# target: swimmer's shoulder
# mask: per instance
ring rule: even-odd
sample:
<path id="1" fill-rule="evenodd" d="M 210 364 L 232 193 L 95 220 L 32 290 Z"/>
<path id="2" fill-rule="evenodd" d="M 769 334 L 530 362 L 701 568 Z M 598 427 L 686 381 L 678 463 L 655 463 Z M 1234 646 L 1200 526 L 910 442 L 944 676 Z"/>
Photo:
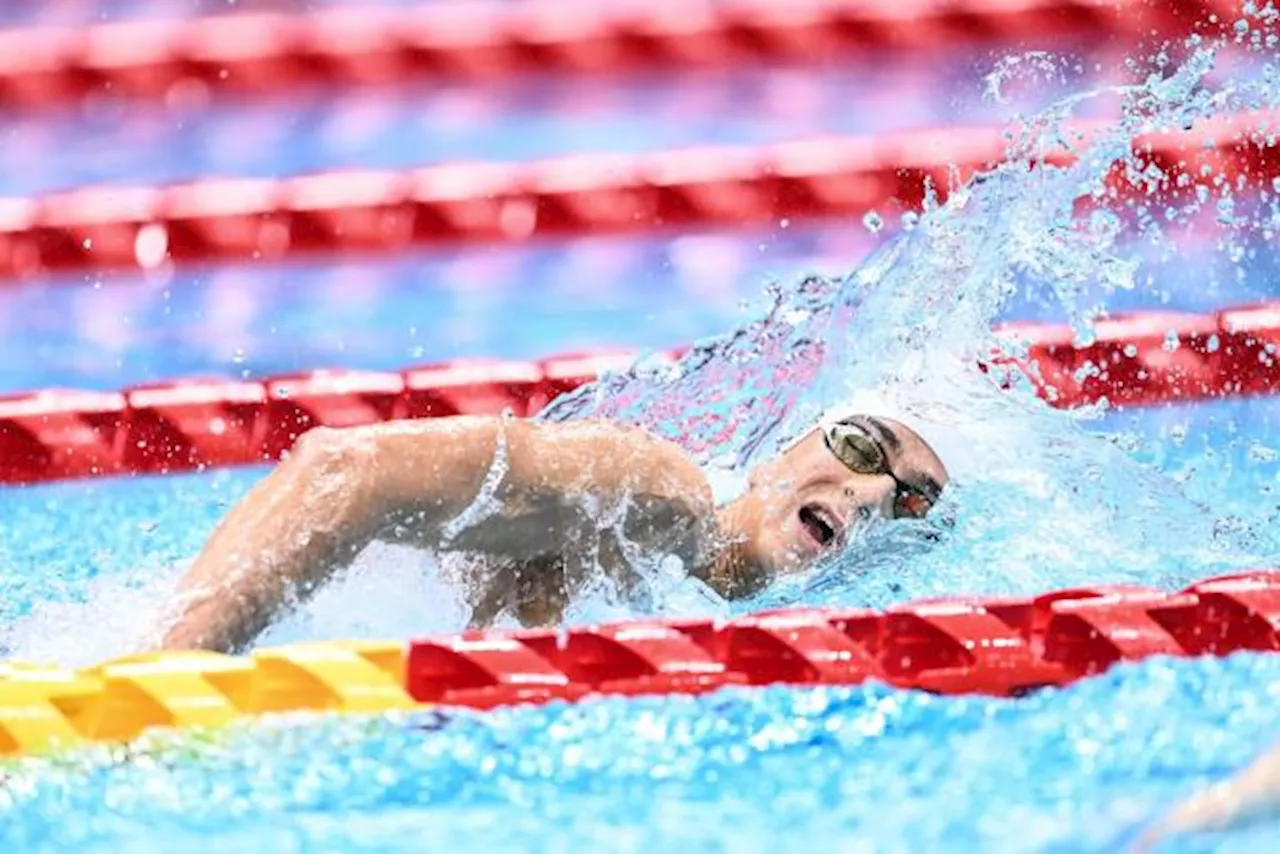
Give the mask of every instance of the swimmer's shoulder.
<path id="1" fill-rule="evenodd" d="M 584 420 L 580 422 L 556 424 L 533 422 L 547 437 L 547 444 L 564 450 L 567 459 L 572 460 L 579 451 L 591 458 L 588 475 L 601 485 L 614 484 L 627 492 L 678 499 L 691 505 L 691 509 L 710 512 L 714 507 L 711 488 L 705 473 L 679 444 L 638 426 L 605 420 Z"/>
<path id="2" fill-rule="evenodd" d="M 579 536 L 590 533 L 583 541 L 594 543 L 590 560 L 619 581 L 634 580 L 634 554 L 675 557 L 688 568 L 703 565 L 720 540 L 713 493 L 705 473 L 679 444 L 637 426 L 602 420 L 559 424 L 537 423 L 549 447 L 558 449 L 543 460 L 569 476 L 559 479 L 558 494 L 569 499 Z M 598 501 L 585 504 L 573 496 L 592 492 Z"/>

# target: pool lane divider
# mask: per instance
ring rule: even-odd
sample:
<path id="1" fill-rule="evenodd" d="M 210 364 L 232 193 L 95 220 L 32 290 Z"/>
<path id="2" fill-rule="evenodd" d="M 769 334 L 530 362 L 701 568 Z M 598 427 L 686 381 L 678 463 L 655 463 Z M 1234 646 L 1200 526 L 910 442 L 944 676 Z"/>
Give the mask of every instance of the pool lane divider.
<path id="1" fill-rule="evenodd" d="M 409 8 L 358 8 L 305 13 L 246 13 L 72 27 L 44 27 L 0 30 L 0 106 L 8 110 L 49 108 L 87 98 L 150 100 L 163 108 L 190 109 L 222 94 L 242 98 L 277 96 L 315 86 L 359 86 L 504 80 L 531 72 L 586 76 L 646 69 L 679 71 L 783 62 L 811 64 L 866 52 L 920 53 L 963 44 L 997 48 L 1053 32 L 1058 38 L 1107 36 L 1122 41 L 1221 32 L 1238 11 L 1224 2 L 1143 3 L 1132 0 L 958 0 L 948 3 L 903 5 L 886 0 L 732 0 L 693 4 L 680 0 L 604 4 L 577 2 L 471 0 L 464 4 L 431 4 Z"/>
<path id="2" fill-rule="evenodd" d="M 417 247 L 508 244 L 606 234 L 647 233 L 717 227 L 774 226 L 779 222 L 857 216 L 871 209 L 919 209 L 930 186 L 941 199 L 957 180 L 1005 162 L 1010 145 L 1007 127 L 943 127 L 867 136 L 829 136 L 758 146 L 704 146 L 634 154 L 574 154 L 531 163 L 476 162 L 441 164 L 405 171 L 339 171 L 283 178 L 204 179 L 166 187 L 97 186 L 39 197 L 0 199 L 0 284 L 76 282 L 69 274 L 111 270 L 148 270 L 214 263 L 258 264 L 355 253 L 388 256 Z M 1269 129 L 1280 124 L 1280 116 L 1263 111 L 1213 117 L 1189 129 L 1146 134 L 1133 140 L 1133 163 L 1115 163 L 1104 187 L 1114 209 L 1127 201 L 1158 203 L 1160 213 L 1180 199 L 1195 201 L 1197 191 L 1218 195 L 1223 182 L 1266 188 L 1280 175 L 1280 152 Z M 1092 120 L 1062 129 L 1078 149 L 1110 124 Z M 1075 155 L 1050 149 L 1037 157 L 1038 164 L 1060 166 L 1074 162 Z"/>
<path id="3" fill-rule="evenodd" d="M 153 728 L 212 727 L 258 715 L 289 712 L 379 713 L 427 706 L 481 709 L 612 696 L 700 694 L 733 687 L 855 685 L 868 681 L 947 695 L 968 694 L 1014 697 L 1102 673 L 1117 664 L 1159 656 L 1185 657 L 1280 650 L 1280 571 L 1252 570 L 1206 579 L 1174 594 L 1136 586 L 1106 585 L 1059 590 L 1032 597 L 954 597 L 909 603 L 882 611 L 863 609 L 781 609 L 728 620 L 655 619 L 573 629 L 475 632 L 410 642 L 360 641 L 293 644 L 235 657 L 199 651 L 137 655 L 74 671 L 22 662 L 0 663 L 0 755 L 19 756 L 94 742 L 126 742 Z"/>
<path id="4" fill-rule="evenodd" d="M 555 398 L 608 372 L 627 369 L 637 354 L 615 351 L 553 357 L 536 361 L 470 360 L 393 372 L 321 371 L 275 376 L 260 380 L 180 380 L 112 392 L 48 389 L 0 397 L 0 484 L 27 484 L 66 479 L 135 474 L 161 474 L 276 461 L 304 432 L 318 426 L 350 427 L 394 420 L 473 414 L 531 415 Z M 1002 336 L 1021 347 L 1018 357 L 998 357 L 983 365 L 998 383 L 1009 385 L 1017 375 L 1010 368 L 1034 368 L 1034 390 L 1054 406 L 1070 408 L 1106 400 L 1111 406 L 1126 407 L 1270 394 L 1280 389 L 1276 355 L 1280 347 L 1280 303 L 1268 303 L 1203 314 L 1152 312 L 1099 320 L 1091 343 L 1078 345 L 1069 326 L 1021 323 L 1001 328 Z"/>

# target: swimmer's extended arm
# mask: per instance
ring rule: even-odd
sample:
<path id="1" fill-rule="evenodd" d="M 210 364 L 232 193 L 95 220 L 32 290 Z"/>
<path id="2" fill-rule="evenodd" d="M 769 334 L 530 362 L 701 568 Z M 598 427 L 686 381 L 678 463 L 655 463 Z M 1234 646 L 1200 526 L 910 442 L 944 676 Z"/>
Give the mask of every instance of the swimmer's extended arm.
<path id="1" fill-rule="evenodd" d="M 411 529 L 420 543 L 441 544 L 448 524 L 473 502 L 494 466 L 495 452 L 505 451 L 506 469 L 494 484 L 500 510 L 466 529 L 467 548 L 523 560 L 555 555 L 589 523 L 581 496 L 590 494 L 603 511 L 622 501 L 642 507 L 640 523 L 691 530 L 713 514 L 710 490 L 701 472 L 678 448 L 639 430 L 606 423 L 554 424 L 493 417 L 463 417 L 391 423 L 347 430 L 315 430 L 301 438 L 288 458 L 262 480 L 224 520 L 181 583 L 181 612 L 160 643 L 165 648 L 240 649 L 250 643 L 288 603 L 306 598 L 376 538 L 403 539 L 402 531 Z"/>
<path id="2" fill-rule="evenodd" d="M 1135 852 L 1146 852 L 1163 839 L 1188 834 L 1223 831 L 1280 815 L 1280 748 L 1273 748 L 1237 775 L 1200 791 L 1178 805 L 1134 848 Z"/>

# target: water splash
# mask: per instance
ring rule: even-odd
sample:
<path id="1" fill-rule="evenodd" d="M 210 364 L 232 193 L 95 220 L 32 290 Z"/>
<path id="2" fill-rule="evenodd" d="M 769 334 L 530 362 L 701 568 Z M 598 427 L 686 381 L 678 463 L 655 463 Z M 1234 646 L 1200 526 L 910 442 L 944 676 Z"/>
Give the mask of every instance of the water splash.
<path id="1" fill-rule="evenodd" d="M 1106 406 L 1070 413 L 1051 409 L 1033 395 L 1026 377 L 1004 392 L 976 364 L 994 351 L 1018 352 L 991 330 L 1012 295 L 1029 292 L 1055 304 L 1083 342 L 1113 296 L 1145 287 L 1157 302 L 1156 285 L 1144 279 L 1143 249 L 1153 245 L 1164 260 L 1177 256 L 1180 240 L 1217 239 L 1218 250 L 1238 265 L 1243 241 L 1274 230 L 1278 214 L 1267 184 L 1208 165 L 1188 175 L 1168 176 L 1136 143 L 1144 134 L 1186 131 L 1275 108 L 1280 98 L 1272 36 L 1258 36 L 1252 25 L 1212 42 L 1195 35 L 1178 48 L 1185 56 L 1176 66 L 1167 47 L 1140 82 L 1069 96 L 1014 128 L 1003 163 L 950 190 L 944 202 L 930 191 L 920 217 L 842 281 L 812 275 L 773 289 L 766 315 L 728 334 L 701 342 L 675 365 L 651 359 L 554 402 L 541 416 L 553 421 L 603 417 L 638 425 L 682 444 L 722 484 L 722 498 L 741 486 L 742 472 L 812 424 L 818 412 L 869 394 L 924 429 L 956 479 L 947 514 L 955 525 L 899 523 L 881 529 L 805 579 L 778 585 L 746 607 L 796 600 L 880 604 L 915 596 L 964 591 L 1027 592 L 1090 579 L 1175 584 L 1207 573 L 1280 557 L 1280 539 L 1258 530 L 1261 521 L 1224 525 L 1212 507 L 1193 501 L 1180 484 L 1090 429 Z M 1085 136 L 1072 123 L 1101 102 L 1118 105 L 1108 125 Z M 1238 131 L 1263 146 L 1276 144 L 1265 124 Z M 1213 79 L 1225 53 L 1231 65 L 1258 71 Z M 1260 27 L 1276 20 L 1270 7 L 1253 13 Z M 1116 175 L 1132 189 L 1118 193 Z"/>
<path id="2" fill-rule="evenodd" d="M 1079 60 L 1046 51 L 1028 51 L 1021 54 L 1010 55 L 999 58 L 990 72 L 983 76 L 984 96 L 997 103 L 1006 104 L 1011 100 L 1009 90 L 1020 84 L 1034 87 L 1045 82 L 1056 81 L 1065 82 L 1082 74 L 1083 68 Z"/>

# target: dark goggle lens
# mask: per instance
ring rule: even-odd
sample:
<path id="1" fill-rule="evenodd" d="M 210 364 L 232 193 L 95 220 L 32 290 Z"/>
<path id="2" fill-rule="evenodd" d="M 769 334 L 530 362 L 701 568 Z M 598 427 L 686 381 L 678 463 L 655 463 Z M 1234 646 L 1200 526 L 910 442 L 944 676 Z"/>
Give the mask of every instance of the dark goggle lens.
<path id="1" fill-rule="evenodd" d="M 924 518 L 933 507 L 934 501 L 925 494 L 902 483 L 890 470 L 882 448 L 876 441 L 853 425 L 839 424 L 831 425 L 827 434 L 827 444 L 840 461 L 854 472 L 870 475 L 887 475 L 894 478 L 897 488 L 894 500 L 894 518 Z"/>
<path id="2" fill-rule="evenodd" d="M 828 444 L 839 460 L 850 469 L 858 473 L 871 475 L 887 473 L 886 461 L 881 448 L 874 440 L 849 425 L 837 424 L 832 426 L 828 434 Z"/>

